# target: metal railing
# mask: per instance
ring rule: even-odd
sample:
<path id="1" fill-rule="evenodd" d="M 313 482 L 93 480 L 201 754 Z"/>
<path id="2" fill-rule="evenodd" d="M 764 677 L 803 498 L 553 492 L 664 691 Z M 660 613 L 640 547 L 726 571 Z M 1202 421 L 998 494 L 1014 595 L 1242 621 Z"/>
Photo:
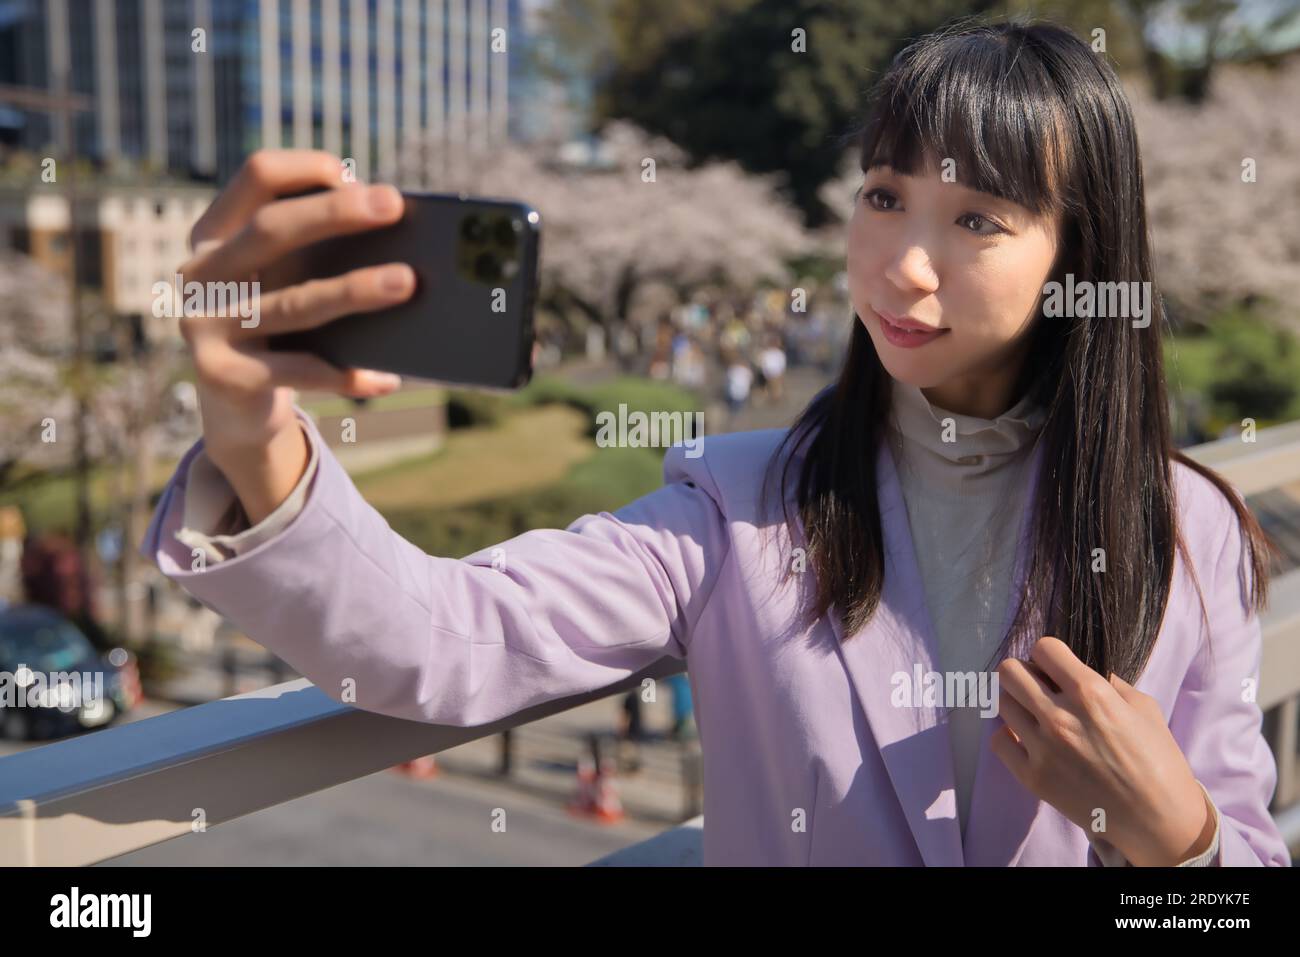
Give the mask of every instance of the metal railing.
<path id="1" fill-rule="evenodd" d="M 553 700 L 488 725 L 466 728 L 431 725 L 365 712 L 333 700 L 303 678 L 0 758 L 0 865 L 91 865 L 369 775 L 389 767 L 529 723 L 683 670 L 682 662 L 667 657 L 632 677 L 586 694 Z M 1271 808 L 1294 854 L 1300 844 L 1300 782 L 1297 775 L 1297 728 L 1300 710 L 1300 572 L 1297 568 L 1272 580 L 1270 608 L 1262 618 L 1263 662 L 1258 702 L 1268 714 L 1267 730 L 1278 765 L 1278 784 Z M 1185 450 L 1220 473 L 1247 496 L 1300 481 L 1300 421 L 1259 431 L 1253 444 L 1231 438 Z M 703 819 L 698 818 L 594 863 L 602 865 L 700 863 Z"/>

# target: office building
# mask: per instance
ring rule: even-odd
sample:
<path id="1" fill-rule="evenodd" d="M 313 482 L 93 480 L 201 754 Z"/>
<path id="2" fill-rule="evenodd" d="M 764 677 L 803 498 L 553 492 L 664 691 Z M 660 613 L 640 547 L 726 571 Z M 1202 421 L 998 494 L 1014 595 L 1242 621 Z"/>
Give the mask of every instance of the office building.
<path id="1" fill-rule="evenodd" d="M 435 182 L 440 164 L 466 160 L 516 135 L 509 103 L 533 82 L 524 67 L 528 42 L 521 0 L 9 0 L 0 4 L 0 83 L 57 90 L 65 73 L 70 90 L 91 96 L 95 107 L 76 117 L 76 153 L 111 168 L 125 164 L 149 171 L 225 183 L 251 151 L 263 146 L 322 148 L 354 160 L 357 176 L 423 186 Z M 49 115 L 0 106 L 0 140 L 36 153 L 61 150 L 60 125 Z"/>

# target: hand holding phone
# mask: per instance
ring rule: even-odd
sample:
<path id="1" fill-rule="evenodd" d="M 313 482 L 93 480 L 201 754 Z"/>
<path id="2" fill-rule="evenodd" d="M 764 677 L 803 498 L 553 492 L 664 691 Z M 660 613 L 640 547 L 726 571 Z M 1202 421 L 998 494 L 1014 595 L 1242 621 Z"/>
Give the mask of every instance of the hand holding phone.
<path id="1" fill-rule="evenodd" d="M 357 366 L 394 372 L 410 377 L 496 390 L 516 389 L 528 381 L 532 373 L 533 313 L 537 291 L 540 218 L 536 211 L 522 202 L 458 194 L 403 192 L 404 212 L 399 220 L 374 232 L 335 235 L 290 251 L 260 274 L 264 290 L 341 275 L 347 270 L 397 260 L 408 262 L 417 275 L 417 289 L 407 300 L 377 310 L 359 307 L 354 314 L 295 333 L 271 336 L 271 349 L 314 353 L 340 367 Z"/>
<path id="2" fill-rule="evenodd" d="M 306 465 L 306 445 L 293 410 L 294 389 L 329 391 L 360 398 L 381 395 L 396 389 L 401 380 L 364 368 L 340 368 L 309 352 L 276 351 L 268 348 L 268 335 L 306 331 L 360 310 L 383 309 L 408 299 L 417 287 L 413 269 L 400 261 L 366 264 L 338 275 L 259 293 L 257 323 L 249 325 L 236 314 L 187 313 L 179 317 L 179 329 L 190 350 L 195 370 L 206 452 L 230 481 L 254 524 L 290 493 Z M 297 248 L 335 236 L 361 234 L 399 221 L 405 205 L 396 188 L 342 182 L 340 158 L 319 150 L 264 150 L 253 153 L 198 221 L 191 232 L 192 257 L 179 268 L 187 287 L 192 283 L 208 289 L 260 282 L 258 274 Z M 324 188 L 321 193 L 293 196 L 313 188 Z"/>

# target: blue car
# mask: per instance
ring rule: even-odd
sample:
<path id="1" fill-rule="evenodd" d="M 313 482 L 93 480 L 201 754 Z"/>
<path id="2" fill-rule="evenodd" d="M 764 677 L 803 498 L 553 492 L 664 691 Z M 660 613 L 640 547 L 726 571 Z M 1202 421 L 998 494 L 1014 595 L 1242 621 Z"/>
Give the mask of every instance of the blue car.
<path id="1" fill-rule="evenodd" d="M 131 709 L 140 698 L 139 675 L 135 658 L 123 649 L 116 649 L 101 658 L 87 637 L 71 622 L 54 609 L 36 605 L 19 605 L 0 608 L 0 736 L 18 741 L 60 737 L 85 730 L 106 726 Z"/>

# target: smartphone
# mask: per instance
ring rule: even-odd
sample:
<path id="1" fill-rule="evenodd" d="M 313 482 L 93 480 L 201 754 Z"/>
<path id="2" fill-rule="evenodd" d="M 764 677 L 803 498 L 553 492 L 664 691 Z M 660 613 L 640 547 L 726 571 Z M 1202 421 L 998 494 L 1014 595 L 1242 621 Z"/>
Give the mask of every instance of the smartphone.
<path id="1" fill-rule="evenodd" d="M 536 209 L 520 201 L 456 194 L 402 191 L 406 206 L 401 220 L 389 226 L 322 240 L 291 252 L 258 274 L 263 293 L 315 278 L 332 277 L 360 267 L 399 261 L 408 263 L 416 272 L 417 288 L 407 301 L 383 310 L 348 315 L 312 329 L 270 336 L 269 345 L 273 350 L 313 352 L 339 368 L 356 367 L 392 372 L 408 377 L 491 390 L 514 390 L 531 380 L 541 221 Z"/>

